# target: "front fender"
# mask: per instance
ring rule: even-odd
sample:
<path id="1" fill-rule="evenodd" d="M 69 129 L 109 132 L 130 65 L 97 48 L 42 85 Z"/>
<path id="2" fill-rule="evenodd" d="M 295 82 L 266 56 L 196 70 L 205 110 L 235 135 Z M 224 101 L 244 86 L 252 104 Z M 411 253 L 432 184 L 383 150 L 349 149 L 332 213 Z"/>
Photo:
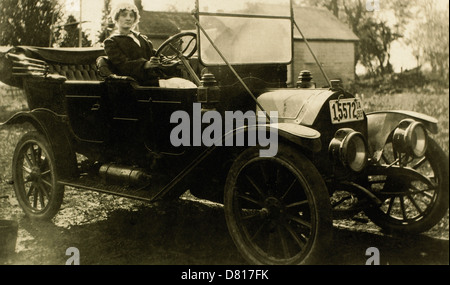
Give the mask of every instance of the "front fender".
<path id="1" fill-rule="evenodd" d="M 434 134 L 438 133 L 438 125 L 437 127 L 438 120 L 433 117 L 423 114 L 411 111 L 395 110 L 390 111 L 380 111 L 372 112 L 367 114 L 368 132 L 368 141 L 369 151 L 372 155 L 372 157 L 378 159 L 390 134 L 391 134 L 402 120 L 407 119 L 413 119 L 422 123 L 428 131 Z"/>
<path id="2" fill-rule="evenodd" d="M 317 130 L 301 125 L 294 124 L 290 123 L 278 123 L 276 127 L 280 136 L 300 146 L 313 152 L 319 152 L 322 146 L 320 138 L 320 134 Z"/>
<path id="3" fill-rule="evenodd" d="M 75 153 L 73 149 L 67 124 L 64 123 L 63 118 L 50 110 L 46 109 L 34 109 L 36 110 L 19 112 L 14 115 L 4 123 L 0 125 L 0 127 L 8 125 L 30 123 L 35 129 L 44 134 L 55 157 L 55 162 L 58 170 L 59 178 L 72 178 L 76 173 L 77 167 Z"/>
<path id="4" fill-rule="evenodd" d="M 285 139 L 309 151 L 314 152 L 319 152 L 322 146 L 320 138 L 320 133 L 314 129 L 301 125 L 290 123 L 276 123 L 274 124 L 263 124 L 252 126 L 248 126 L 237 128 L 230 132 L 225 134 L 222 138 L 222 145 L 231 145 L 226 142 L 233 142 L 235 137 L 241 135 L 247 135 L 252 132 L 254 132 L 253 135 L 255 135 L 262 130 L 268 134 L 270 134 L 270 138 L 276 138 L 276 143 L 278 143 L 278 137 Z"/>

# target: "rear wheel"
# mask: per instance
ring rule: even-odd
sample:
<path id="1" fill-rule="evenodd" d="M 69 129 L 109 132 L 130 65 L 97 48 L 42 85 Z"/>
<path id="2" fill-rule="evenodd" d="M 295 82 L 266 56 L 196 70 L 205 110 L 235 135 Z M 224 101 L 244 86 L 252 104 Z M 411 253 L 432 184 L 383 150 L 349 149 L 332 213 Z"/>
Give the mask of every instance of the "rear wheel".
<path id="1" fill-rule="evenodd" d="M 21 138 L 16 147 L 13 158 L 13 166 L 12 170 L 15 193 L 21 207 L 28 216 L 35 219 L 47 220 L 53 218 L 60 208 L 63 199 L 64 191 L 64 186 L 59 184 L 55 162 L 53 153 L 45 137 L 37 131 L 33 131 L 26 134 Z"/>
<path id="2" fill-rule="evenodd" d="M 369 177 L 372 189 L 383 202 L 380 208 L 369 208 L 366 212 L 367 216 L 376 224 L 388 232 L 395 233 L 405 233 L 414 234 L 423 232 L 430 229 L 443 218 L 447 211 L 449 206 L 449 170 L 448 159 L 446 155 L 436 142 L 430 138 L 428 142 L 428 147 L 425 156 L 404 161 L 400 168 L 398 160 L 399 155 L 395 153 L 390 142 L 386 144 L 382 158 L 385 168 L 385 175 L 374 175 Z M 402 169 L 407 171 L 397 171 Z"/>
<path id="3" fill-rule="evenodd" d="M 278 154 L 274 157 L 259 157 L 259 147 L 253 147 L 246 150 L 233 163 L 226 181 L 224 197 L 226 221 L 232 238 L 241 254 L 252 264 L 306 264 L 319 263 L 325 255 L 325 249 L 331 243 L 332 233 L 332 219 L 330 202 L 327 190 L 322 178 L 312 163 L 305 157 L 289 146 L 279 145 Z"/>

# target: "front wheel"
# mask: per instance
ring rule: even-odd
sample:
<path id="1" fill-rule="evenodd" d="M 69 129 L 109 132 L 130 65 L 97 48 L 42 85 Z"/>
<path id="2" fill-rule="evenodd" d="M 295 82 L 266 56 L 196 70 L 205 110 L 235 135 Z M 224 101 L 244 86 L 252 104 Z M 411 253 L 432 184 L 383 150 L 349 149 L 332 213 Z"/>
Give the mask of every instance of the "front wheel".
<path id="1" fill-rule="evenodd" d="M 226 181 L 224 197 L 225 213 L 228 228 L 232 238 L 241 254 L 252 264 L 272 264 L 276 265 L 293 264 L 308 264 L 319 263 L 324 258 L 326 247 L 331 243 L 332 233 L 332 215 L 329 196 L 322 178 L 312 163 L 295 149 L 289 146 L 279 144 L 278 155 L 271 157 L 259 157 L 259 147 L 251 147 L 240 154 L 231 167 Z"/>
<path id="2" fill-rule="evenodd" d="M 384 175 L 374 175 L 369 177 L 372 189 L 383 202 L 380 208 L 369 208 L 366 212 L 367 216 L 376 224 L 389 233 L 417 234 L 429 230 L 441 220 L 448 210 L 449 204 L 449 170 L 448 159 L 446 155 L 436 142 L 430 138 L 428 144 L 428 148 L 425 155 L 420 158 L 411 159 L 403 163 L 400 168 L 396 158 L 398 157 L 393 150 L 392 143 L 388 142 L 383 151 Z"/>
<path id="3" fill-rule="evenodd" d="M 12 170 L 15 193 L 19 203 L 26 214 L 31 218 L 43 220 L 49 220 L 57 213 L 60 208 L 63 199 L 64 189 L 63 185 L 58 184 L 57 170 L 55 166 L 55 161 L 53 153 L 45 137 L 37 131 L 32 131 L 24 135 L 18 143 L 14 152 Z"/>

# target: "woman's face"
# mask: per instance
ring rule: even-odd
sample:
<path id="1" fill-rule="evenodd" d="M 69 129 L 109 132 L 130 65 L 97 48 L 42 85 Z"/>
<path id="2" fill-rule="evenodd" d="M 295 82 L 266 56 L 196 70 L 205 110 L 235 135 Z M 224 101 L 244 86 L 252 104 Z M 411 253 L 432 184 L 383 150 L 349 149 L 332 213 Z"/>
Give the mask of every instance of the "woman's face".
<path id="1" fill-rule="evenodd" d="M 133 26 L 136 20 L 136 17 L 133 11 L 129 10 L 123 10 L 121 11 L 120 11 L 117 22 L 117 25 L 121 28 L 131 29 Z"/>

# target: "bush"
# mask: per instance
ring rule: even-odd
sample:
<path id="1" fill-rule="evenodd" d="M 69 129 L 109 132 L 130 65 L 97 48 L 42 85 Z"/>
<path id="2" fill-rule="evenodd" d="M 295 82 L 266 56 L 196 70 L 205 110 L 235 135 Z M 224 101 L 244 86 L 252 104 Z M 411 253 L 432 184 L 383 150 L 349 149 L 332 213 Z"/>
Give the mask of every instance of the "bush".
<path id="1" fill-rule="evenodd" d="M 26 110 L 28 109 L 26 98 L 23 90 L 18 88 L 8 86 L 0 83 L 0 123 L 5 121 L 11 117 L 15 113 L 19 111 Z"/>
<path id="2" fill-rule="evenodd" d="M 442 93 L 444 90 L 449 88 L 448 81 L 441 78 L 431 73 L 425 74 L 418 68 L 408 70 L 398 73 L 393 73 L 382 76 L 367 75 L 359 78 L 356 81 L 349 84 L 348 90 L 353 93 L 378 94 L 395 94 L 405 92 L 409 92 L 429 94 L 435 94 Z"/>

